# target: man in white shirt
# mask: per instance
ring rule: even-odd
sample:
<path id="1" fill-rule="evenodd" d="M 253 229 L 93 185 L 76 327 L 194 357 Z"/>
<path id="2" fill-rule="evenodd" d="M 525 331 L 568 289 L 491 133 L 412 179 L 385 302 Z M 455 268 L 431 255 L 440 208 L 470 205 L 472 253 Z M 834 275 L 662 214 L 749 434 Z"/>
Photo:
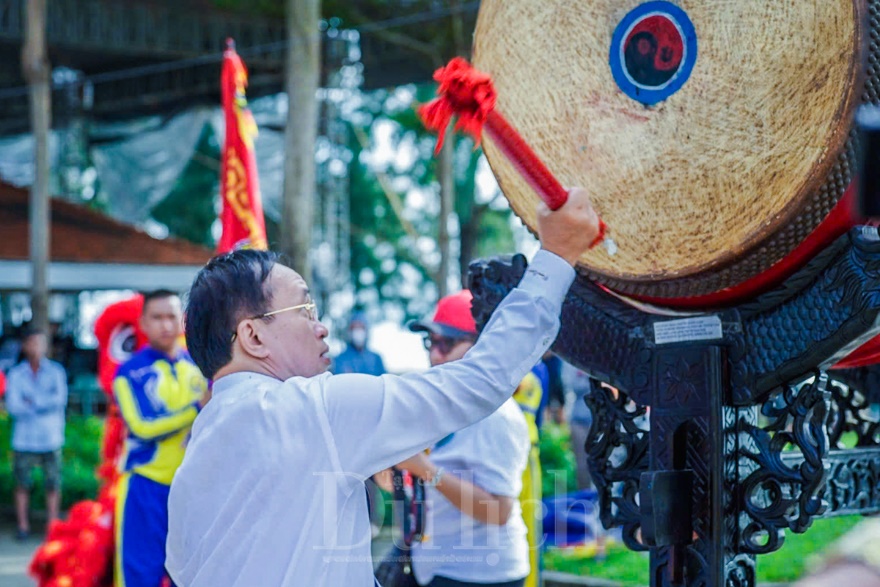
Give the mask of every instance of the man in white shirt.
<path id="1" fill-rule="evenodd" d="M 401 376 L 329 375 L 325 327 L 319 322 L 304 279 L 263 251 L 238 251 L 213 259 L 197 276 L 189 295 L 186 330 L 189 351 L 206 377 L 214 379 L 213 398 L 195 420 L 187 453 L 171 485 L 166 567 L 178 587 L 270 587 L 285 586 L 367 587 L 374 584 L 370 552 L 370 529 L 363 480 L 497 411 L 549 346 L 558 332 L 561 304 L 574 278 L 573 265 L 599 234 L 598 219 L 584 190 L 571 190 L 567 204 L 553 213 L 540 204 L 537 219 L 542 245 L 520 283 L 501 303 L 477 342 L 463 359 L 419 373 Z"/>
<path id="2" fill-rule="evenodd" d="M 401 464 L 426 485 L 426 523 L 423 539 L 412 546 L 412 567 L 419 586 L 432 587 L 522 587 L 530 571 L 529 546 L 519 498 L 531 446 L 528 425 L 519 404 L 512 396 L 498 410 L 481 420 L 440 440 L 431 449 L 429 459 L 423 451 Z M 411 331 L 424 332 L 431 366 L 437 366 L 462 359 L 479 338 L 472 312 L 472 295 L 467 289 L 441 299 L 432 318 L 410 324 Z"/>

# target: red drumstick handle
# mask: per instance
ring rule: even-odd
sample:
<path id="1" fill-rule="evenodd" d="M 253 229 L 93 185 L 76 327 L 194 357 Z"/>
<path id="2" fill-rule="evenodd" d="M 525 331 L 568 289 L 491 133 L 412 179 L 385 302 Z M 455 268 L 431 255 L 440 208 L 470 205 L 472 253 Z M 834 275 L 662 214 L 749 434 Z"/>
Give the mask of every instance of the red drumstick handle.
<path id="1" fill-rule="evenodd" d="M 567 192 L 556 178 L 522 137 L 497 111 L 492 110 L 488 115 L 483 128 L 495 143 L 547 205 L 552 210 L 557 210 L 565 204 L 568 198 Z"/>
<path id="2" fill-rule="evenodd" d="M 558 210 L 568 201 L 568 193 L 565 189 L 523 138 L 502 115 L 495 110 L 491 110 L 487 115 L 483 129 L 551 210 Z M 590 248 L 594 247 L 605 239 L 607 227 L 604 221 L 600 217 L 599 222 L 599 232 L 595 240 L 591 243 Z"/>
<path id="3" fill-rule="evenodd" d="M 522 137 L 506 119 L 495 110 L 496 94 L 491 77 L 487 74 L 476 70 L 463 58 L 453 58 L 448 64 L 435 72 L 434 79 L 439 83 L 438 98 L 420 108 L 419 113 L 427 128 L 438 131 L 439 137 L 435 152 L 439 152 L 446 130 L 453 115 L 459 116 L 455 127 L 471 135 L 479 143 L 481 132 L 485 129 L 494 142 L 551 210 L 559 210 L 568 200 L 568 193 Z M 599 234 L 590 247 L 604 241 L 607 225 L 599 218 Z M 616 247 L 610 239 L 606 243 L 610 254 L 614 254 Z"/>

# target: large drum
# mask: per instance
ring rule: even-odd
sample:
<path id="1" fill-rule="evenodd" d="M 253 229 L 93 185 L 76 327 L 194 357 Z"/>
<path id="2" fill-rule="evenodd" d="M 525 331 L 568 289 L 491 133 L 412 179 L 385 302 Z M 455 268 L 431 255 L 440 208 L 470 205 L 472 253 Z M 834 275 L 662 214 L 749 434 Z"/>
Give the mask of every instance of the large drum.
<path id="1" fill-rule="evenodd" d="M 852 121 L 854 110 L 863 101 L 879 102 L 880 0 L 678 0 L 674 2 L 627 0 L 482 0 L 474 41 L 474 66 L 493 75 L 498 95 L 497 108 L 520 132 L 565 186 L 582 185 L 589 190 L 619 249 L 614 257 L 600 247 L 581 257 L 580 269 L 615 291 L 668 306 L 711 307 L 737 302 L 775 284 L 855 222 L 850 207 L 855 154 Z M 516 213 L 533 229 L 536 195 L 489 139 L 484 146 L 491 167 Z"/>

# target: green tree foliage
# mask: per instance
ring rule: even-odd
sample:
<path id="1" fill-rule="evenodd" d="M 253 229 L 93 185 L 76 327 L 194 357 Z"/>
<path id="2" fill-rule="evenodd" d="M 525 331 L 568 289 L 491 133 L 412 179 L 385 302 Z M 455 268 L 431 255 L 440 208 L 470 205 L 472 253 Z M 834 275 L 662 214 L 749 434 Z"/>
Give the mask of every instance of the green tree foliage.
<path id="1" fill-rule="evenodd" d="M 447 136 L 447 140 L 455 141 L 454 171 L 455 197 L 453 210 L 458 224 L 459 253 L 457 258 L 462 280 L 466 277 L 469 263 L 478 258 L 512 252 L 515 245 L 510 225 L 511 212 L 500 191 L 490 194 L 479 194 L 477 187 L 477 172 L 484 157 L 481 149 L 476 148 L 471 138 L 457 134 Z M 400 126 L 399 138 L 401 142 L 409 140 L 417 145 L 419 157 L 406 172 L 421 185 L 437 190 L 436 159 L 433 154 L 436 143 L 436 136 L 426 130 L 416 114 L 416 106 L 432 99 L 436 92 L 436 86 L 432 83 L 417 86 L 413 102 L 390 117 Z"/>
<path id="2" fill-rule="evenodd" d="M 542 473 L 542 494 L 545 498 L 565 494 L 577 490 L 577 481 L 575 457 L 571 447 L 571 438 L 568 426 L 559 425 L 552 422 L 545 422 L 541 430 L 539 451 Z"/>
<path id="3" fill-rule="evenodd" d="M 477 193 L 477 174 L 480 162 L 484 160 L 481 149 L 474 149 L 472 140 L 460 137 L 457 148 L 455 174 L 455 197 L 454 210 L 459 223 L 459 233 L 460 251 L 458 257 L 459 270 L 464 285 L 469 264 L 476 259 L 512 252 L 515 246 L 511 225 L 511 211 L 499 189 L 487 198 Z"/>
<path id="4" fill-rule="evenodd" d="M 358 290 L 377 288 L 380 299 L 399 301 L 409 317 L 427 312 L 436 300 L 436 284 L 440 253 L 437 245 L 439 192 L 434 151 L 436 137 L 425 130 L 415 113 L 415 105 L 427 101 L 434 93 L 434 85 L 409 87 L 390 92 L 376 92 L 367 96 L 353 126 L 351 148 L 353 155 L 350 166 L 352 246 L 352 278 Z M 511 212 L 500 192 L 481 194 L 477 187 L 477 171 L 481 167 L 482 153 L 469 138 L 457 136 L 446 139 L 455 141 L 455 171 L 456 193 L 454 215 L 458 230 L 452 232 L 457 242 L 456 263 L 466 277 L 468 263 L 476 258 L 512 252 L 515 246 L 511 225 Z M 379 127 L 388 137 L 382 148 L 392 152 L 384 163 L 368 162 L 379 147 L 376 143 Z M 366 150 L 356 137 L 373 134 L 372 141 Z M 395 211 L 394 198 L 398 198 L 404 207 Z"/>
<path id="5" fill-rule="evenodd" d="M 212 226 L 217 217 L 215 205 L 218 195 L 220 147 L 211 124 L 205 124 L 192 156 L 169 195 L 153 208 L 151 215 L 153 219 L 167 226 L 170 235 L 210 247 L 214 247 L 215 241 L 212 234 Z"/>
<path id="6" fill-rule="evenodd" d="M 422 15 L 426 17 L 404 26 L 392 26 L 380 31 L 371 31 L 382 41 L 396 45 L 402 52 L 404 58 L 430 60 L 430 67 L 436 67 L 448 58 L 468 51 L 473 27 L 473 11 L 467 11 L 467 18 L 461 16 L 459 10 L 463 5 L 471 3 L 463 0 L 390 0 L 322 0 L 322 17 L 335 27 L 342 28 L 359 27 L 369 23 L 388 22 L 406 15 Z M 284 19 L 284 0 L 210 0 L 218 9 L 275 19 Z M 435 13 L 437 18 L 428 18 Z"/>
<path id="7" fill-rule="evenodd" d="M 404 308 L 407 317 L 415 317 L 425 312 L 426 306 L 414 293 L 423 292 L 432 279 L 431 271 L 419 256 L 418 249 L 419 243 L 414 241 L 405 229 L 380 183 L 375 171 L 366 164 L 364 148 L 354 136 L 350 144 L 352 155 L 349 167 L 351 238 L 351 262 L 352 282 L 355 286 L 356 296 L 360 304 L 368 304 L 371 297 L 398 304 Z M 430 219 L 422 218 L 421 224 L 430 226 Z M 375 292 L 375 297 L 364 293 L 371 290 Z"/>

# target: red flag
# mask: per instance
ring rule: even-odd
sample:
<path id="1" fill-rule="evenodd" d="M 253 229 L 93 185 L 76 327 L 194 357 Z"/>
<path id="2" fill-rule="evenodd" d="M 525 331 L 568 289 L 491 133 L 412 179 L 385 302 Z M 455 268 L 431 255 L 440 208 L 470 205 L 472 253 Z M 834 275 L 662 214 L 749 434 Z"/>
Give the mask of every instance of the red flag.
<path id="1" fill-rule="evenodd" d="M 222 234 L 218 247 L 218 254 L 239 248 L 268 249 L 253 143 L 257 133 L 257 126 L 247 106 L 245 91 L 247 84 L 247 69 L 235 50 L 233 41 L 229 39 L 225 50 L 221 81 L 222 101 L 226 126 L 225 141 L 221 162 Z"/>

